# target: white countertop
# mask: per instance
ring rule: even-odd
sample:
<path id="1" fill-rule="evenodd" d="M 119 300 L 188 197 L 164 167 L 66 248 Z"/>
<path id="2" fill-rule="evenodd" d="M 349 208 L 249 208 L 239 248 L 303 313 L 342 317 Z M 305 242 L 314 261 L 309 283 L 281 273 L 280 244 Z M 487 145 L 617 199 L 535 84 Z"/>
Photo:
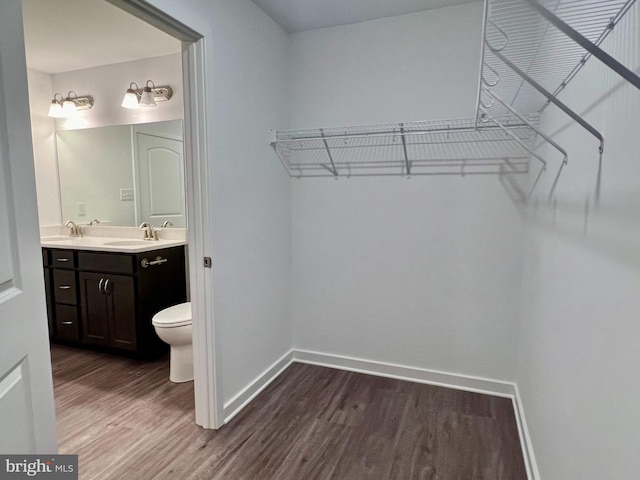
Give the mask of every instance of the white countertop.
<path id="1" fill-rule="evenodd" d="M 55 235 L 57 236 L 41 237 L 41 247 L 61 249 L 72 249 L 107 252 L 133 253 L 137 253 L 155 250 L 187 244 L 184 240 L 169 239 L 151 240 L 134 239 L 123 237 L 74 237 Z"/>
<path id="2" fill-rule="evenodd" d="M 83 237 L 70 237 L 68 228 L 61 225 L 40 226 L 41 245 L 46 248 L 67 249 L 75 249 L 93 251 L 129 253 L 138 253 L 166 248 L 175 246 L 186 245 L 187 231 L 183 228 L 155 229 L 159 236 L 160 240 L 143 240 L 144 232 L 138 228 L 134 227 L 100 226 L 82 226 Z"/>

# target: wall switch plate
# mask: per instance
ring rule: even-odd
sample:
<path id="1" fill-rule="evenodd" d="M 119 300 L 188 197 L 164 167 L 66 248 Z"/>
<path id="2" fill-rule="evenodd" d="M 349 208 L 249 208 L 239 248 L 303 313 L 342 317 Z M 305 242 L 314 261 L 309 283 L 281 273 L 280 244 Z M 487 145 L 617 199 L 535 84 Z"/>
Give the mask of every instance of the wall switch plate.
<path id="1" fill-rule="evenodd" d="M 120 189 L 120 200 L 123 201 L 133 201 L 134 199 L 134 193 L 133 189 Z"/>
<path id="2" fill-rule="evenodd" d="M 84 202 L 79 202 L 78 205 L 78 216 L 85 216 L 86 214 L 86 203 Z"/>

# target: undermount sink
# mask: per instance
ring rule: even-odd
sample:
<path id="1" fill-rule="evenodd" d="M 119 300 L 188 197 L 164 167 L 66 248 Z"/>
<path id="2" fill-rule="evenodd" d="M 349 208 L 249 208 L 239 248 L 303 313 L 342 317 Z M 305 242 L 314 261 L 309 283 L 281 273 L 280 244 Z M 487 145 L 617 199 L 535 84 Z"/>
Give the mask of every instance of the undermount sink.
<path id="1" fill-rule="evenodd" d="M 121 241 L 104 242 L 105 247 L 106 246 L 134 246 L 149 245 L 149 241 L 139 240 L 123 240 Z"/>

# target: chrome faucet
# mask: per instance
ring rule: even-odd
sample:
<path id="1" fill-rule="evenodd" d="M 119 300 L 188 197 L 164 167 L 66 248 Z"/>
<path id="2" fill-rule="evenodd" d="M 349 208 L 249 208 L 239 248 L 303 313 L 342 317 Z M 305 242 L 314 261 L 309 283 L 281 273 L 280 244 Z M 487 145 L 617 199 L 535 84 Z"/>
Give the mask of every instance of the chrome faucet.
<path id="1" fill-rule="evenodd" d="M 158 240 L 158 236 L 157 232 L 152 225 L 146 222 L 144 222 L 138 227 L 143 230 L 144 230 L 144 235 L 143 239 L 151 241 L 155 240 L 157 241 Z"/>
<path id="2" fill-rule="evenodd" d="M 167 220 L 167 221 L 164 222 L 162 226 L 164 228 L 168 228 L 173 226 L 173 224 L 172 222 Z"/>
<path id="3" fill-rule="evenodd" d="M 93 226 L 94 225 L 102 223 L 96 218 L 95 218 L 93 219 L 89 222 L 89 226 Z"/>
<path id="4" fill-rule="evenodd" d="M 70 220 L 69 220 L 64 224 L 68 229 L 69 227 L 70 231 L 69 235 L 72 237 L 82 237 L 82 229 L 74 222 Z"/>

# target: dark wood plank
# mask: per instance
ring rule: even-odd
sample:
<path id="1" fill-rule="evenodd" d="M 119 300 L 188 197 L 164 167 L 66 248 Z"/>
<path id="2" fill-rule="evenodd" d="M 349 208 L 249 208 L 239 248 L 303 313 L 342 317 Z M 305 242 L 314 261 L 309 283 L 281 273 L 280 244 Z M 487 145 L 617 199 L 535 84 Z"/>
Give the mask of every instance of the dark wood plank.
<path id="1" fill-rule="evenodd" d="M 61 453 L 78 453 L 80 457 L 80 477 L 84 480 L 138 479 L 225 480 L 362 480 L 366 479 L 421 480 L 526 480 L 526 475 L 511 401 L 507 399 L 302 364 L 293 364 L 227 425 L 217 431 L 203 430 L 194 424 L 192 383 L 174 384 L 168 382 L 168 361 L 144 362 L 61 346 L 53 346 L 52 357 Z"/>
<path id="2" fill-rule="evenodd" d="M 304 479 L 309 480 L 325 480 L 333 477 L 338 464 L 349 446 L 352 429 L 347 426 L 316 419 L 309 421 L 307 430 L 297 446 L 293 447 L 280 466 L 278 470 L 273 476 L 274 480 Z"/>
<path id="3" fill-rule="evenodd" d="M 336 469 L 334 477 L 342 479 L 385 479 L 390 478 L 390 473 L 402 433 L 402 420 L 406 415 L 410 399 L 407 395 L 386 390 L 377 390 L 366 406 L 366 418 L 358 427 L 353 429 L 349 444 Z"/>

